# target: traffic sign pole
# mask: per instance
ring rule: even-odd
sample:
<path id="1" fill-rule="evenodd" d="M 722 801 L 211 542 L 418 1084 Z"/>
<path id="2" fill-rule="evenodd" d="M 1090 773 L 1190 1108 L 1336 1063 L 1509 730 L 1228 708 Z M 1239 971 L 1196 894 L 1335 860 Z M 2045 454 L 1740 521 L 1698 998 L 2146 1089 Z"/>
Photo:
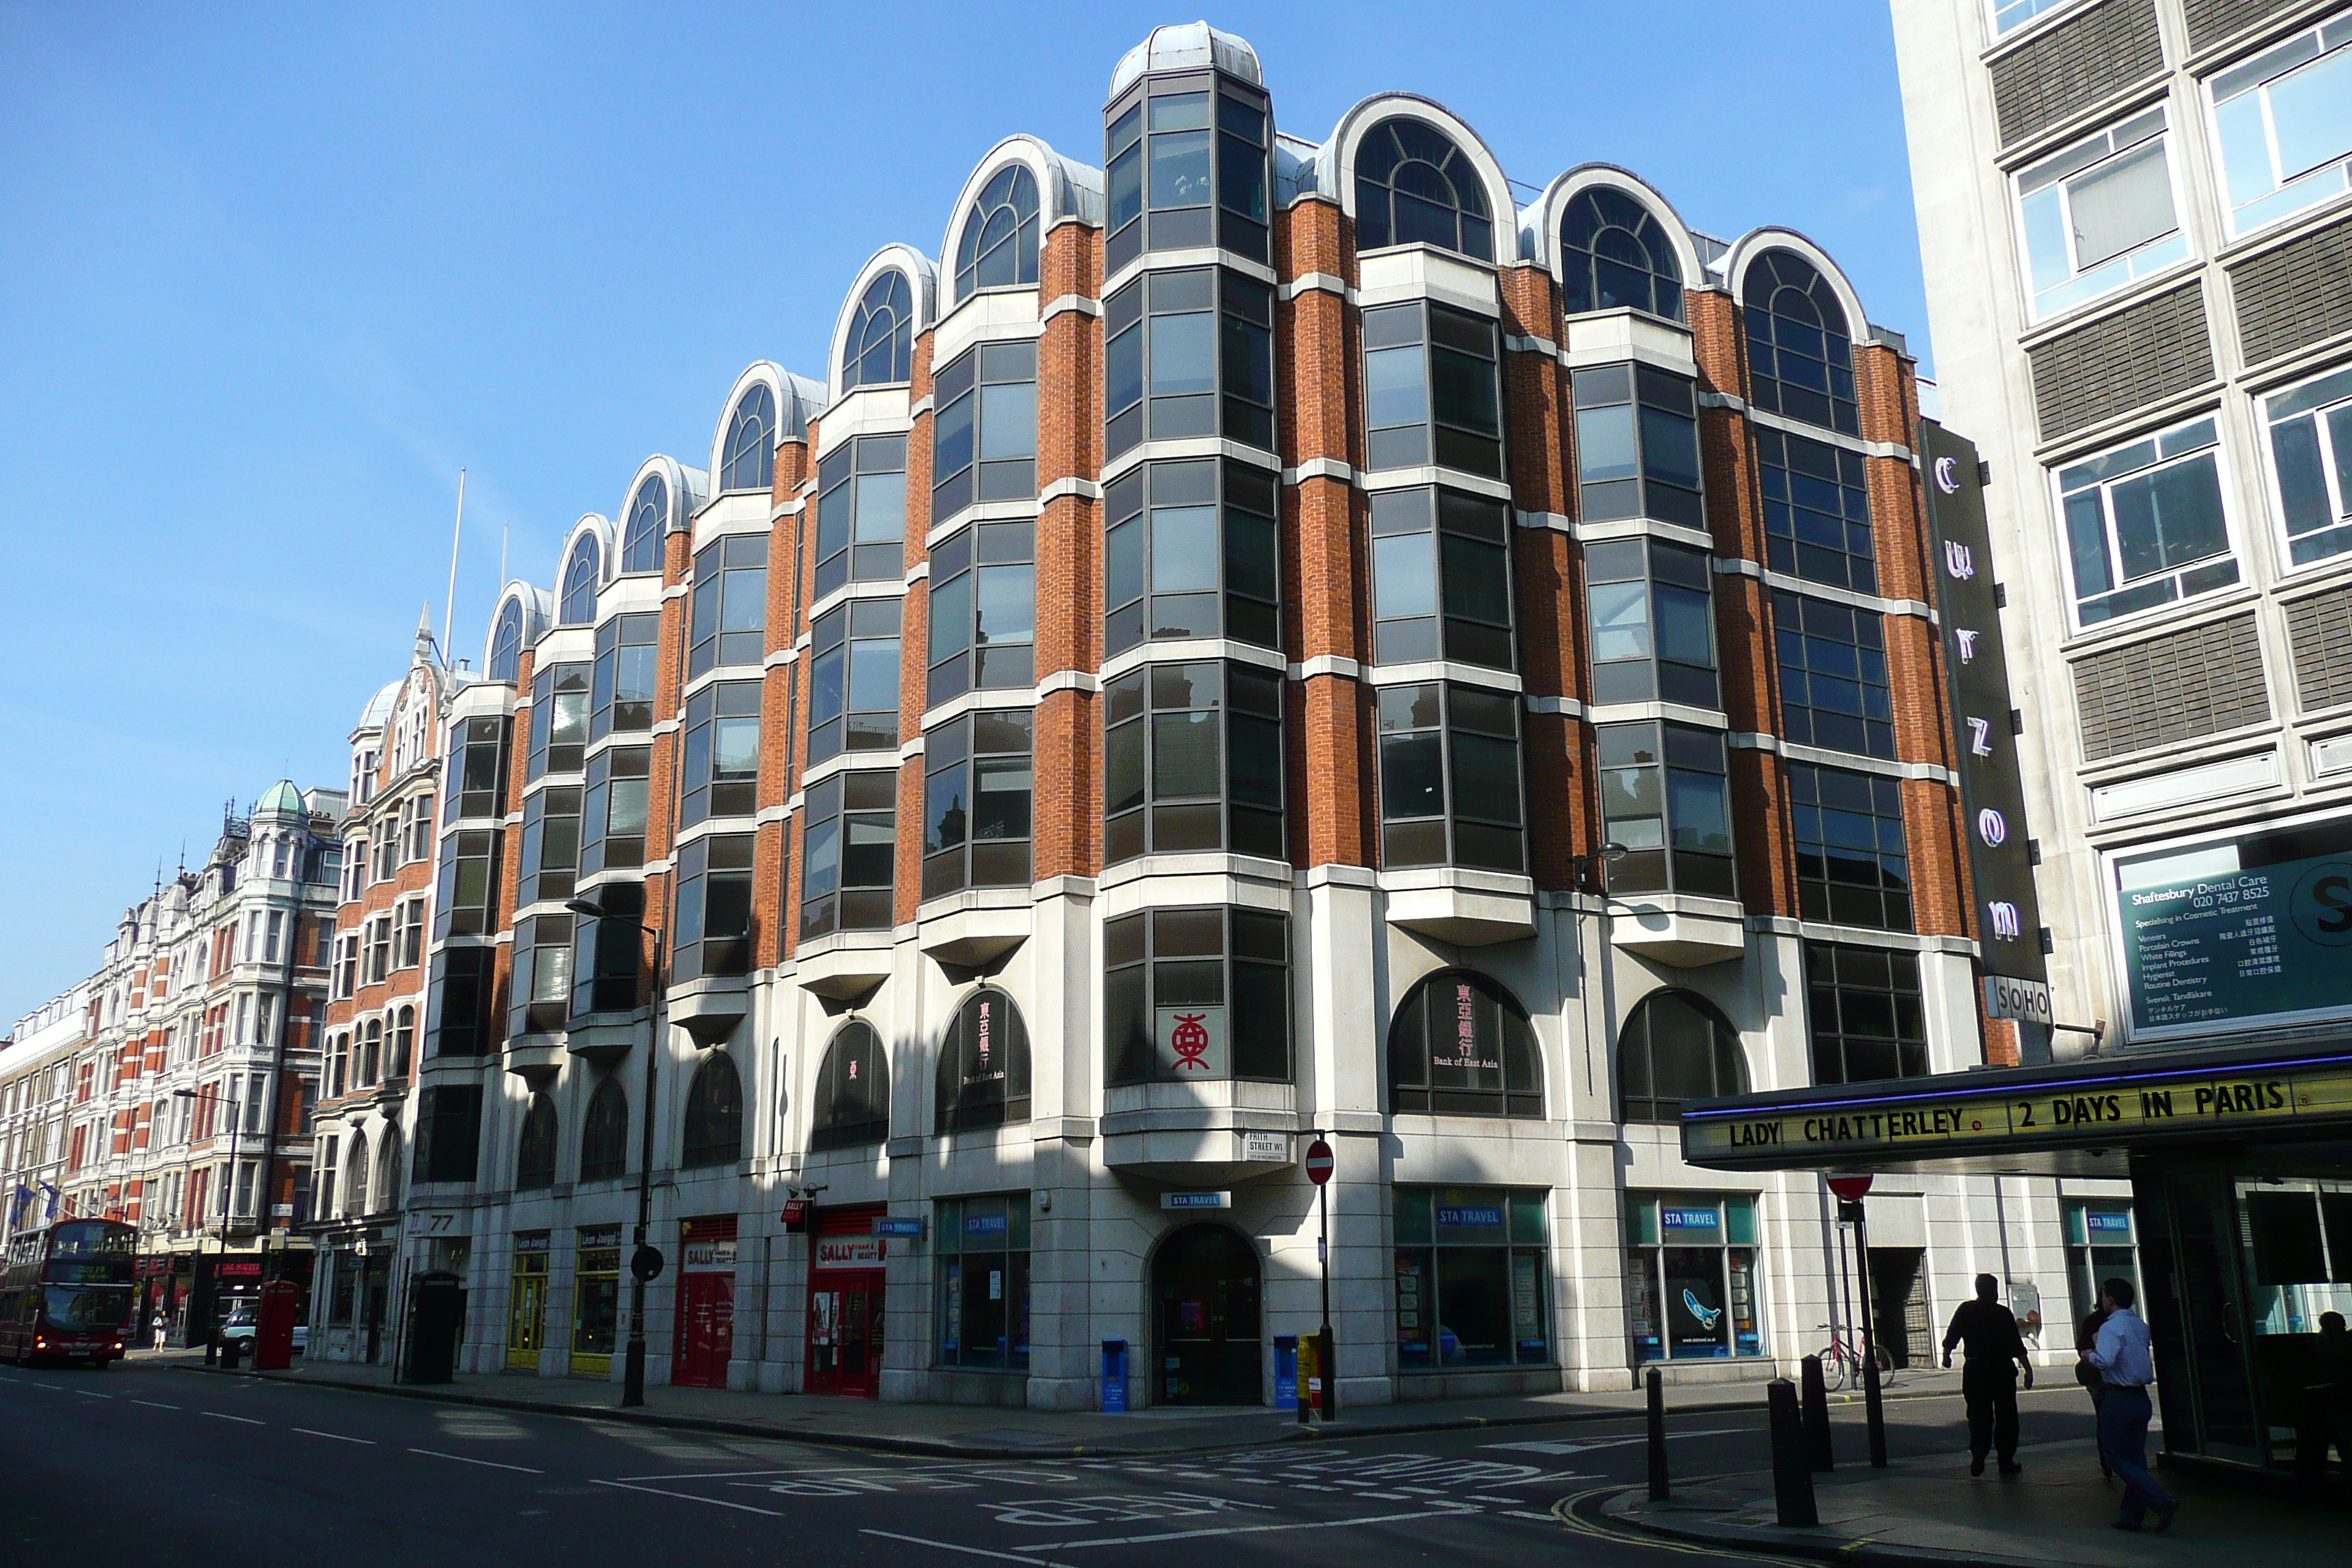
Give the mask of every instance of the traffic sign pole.
<path id="1" fill-rule="evenodd" d="M 1307 1175 L 1317 1187 L 1319 1227 L 1318 1252 L 1321 1278 L 1321 1322 L 1318 1336 L 1317 1368 L 1320 1383 L 1320 1415 L 1327 1421 L 1337 1417 L 1336 1359 L 1330 1312 L 1329 1271 L 1328 1185 L 1335 1164 L 1332 1148 L 1318 1131 L 1308 1151 L 1305 1163 Z"/>
<path id="2" fill-rule="evenodd" d="M 1830 1176 L 1827 1183 L 1853 1220 L 1861 1311 L 1860 1340 L 1869 1460 L 1873 1468 L 1887 1468 L 1888 1460 L 1872 1301 L 1864 1200 L 1874 1180 L 1866 1174 Z"/>

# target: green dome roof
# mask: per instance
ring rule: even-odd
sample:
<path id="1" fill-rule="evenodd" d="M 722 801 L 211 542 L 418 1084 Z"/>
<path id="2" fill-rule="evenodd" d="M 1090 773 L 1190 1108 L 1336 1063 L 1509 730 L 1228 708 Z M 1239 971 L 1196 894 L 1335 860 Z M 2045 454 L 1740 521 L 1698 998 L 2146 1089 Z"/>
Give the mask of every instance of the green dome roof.
<path id="1" fill-rule="evenodd" d="M 289 780 L 281 780 L 275 784 L 262 795 L 254 807 L 254 815 L 282 814 L 302 816 L 308 815 L 300 795 Z"/>

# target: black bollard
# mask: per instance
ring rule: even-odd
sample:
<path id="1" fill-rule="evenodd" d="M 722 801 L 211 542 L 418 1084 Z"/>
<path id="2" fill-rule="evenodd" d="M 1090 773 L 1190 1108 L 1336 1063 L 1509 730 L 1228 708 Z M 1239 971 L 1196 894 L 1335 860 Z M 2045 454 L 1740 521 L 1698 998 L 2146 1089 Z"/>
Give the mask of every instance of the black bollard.
<path id="1" fill-rule="evenodd" d="M 1662 1374 L 1658 1368 L 1651 1367 L 1647 1373 L 1647 1418 L 1648 1495 L 1652 1501 L 1666 1501 L 1670 1497 L 1670 1490 Z"/>
<path id="2" fill-rule="evenodd" d="M 1778 1524 L 1792 1527 L 1812 1527 L 1819 1523 L 1805 1436 L 1796 1386 L 1784 1378 L 1776 1378 L 1768 1386 L 1772 1461 Z"/>
<path id="3" fill-rule="evenodd" d="M 1879 1371 L 1874 1344 L 1865 1349 L 1864 1370 L 1865 1408 L 1870 1465 L 1876 1468 L 1888 1468 L 1888 1458 Z"/>
<path id="4" fill-rule="evenodd" d="M 1823 1376 L 1819 1355 L 1807 1355 L 1801 1361 L 1801 1402 L 1803 1421 L 1809 1443 L 1811 1470 L 1825 1473 L 1833 1470 L 1834 1457 Z"/>

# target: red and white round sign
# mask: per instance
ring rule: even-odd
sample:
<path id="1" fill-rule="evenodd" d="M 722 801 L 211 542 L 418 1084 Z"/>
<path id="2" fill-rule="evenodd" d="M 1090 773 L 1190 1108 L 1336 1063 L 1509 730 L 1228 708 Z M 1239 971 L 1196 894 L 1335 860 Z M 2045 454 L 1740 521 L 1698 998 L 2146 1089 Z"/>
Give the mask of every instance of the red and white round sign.
<path id="1" fill-rule="evenodd" d="M 1304 1169 L 1310 1182 L 1319 1186 L 1328 1183 L 1333 1173 L 1335 1162 L 1332 1149 L 1326 1140 L 1318 1138 L 1310 1145 L 1304 1161 Z"/>

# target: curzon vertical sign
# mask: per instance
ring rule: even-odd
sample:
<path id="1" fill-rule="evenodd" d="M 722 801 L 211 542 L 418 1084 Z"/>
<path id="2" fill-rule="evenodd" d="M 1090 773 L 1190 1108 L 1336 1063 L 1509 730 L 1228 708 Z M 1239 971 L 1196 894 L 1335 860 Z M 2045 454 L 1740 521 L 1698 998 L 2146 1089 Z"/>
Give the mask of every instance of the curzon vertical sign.
<path id="1" fill-rule="evenodd" d="M 2011 700 L 1978 457 L 1974 446 L 1931 421 L 1920 422 L 1918 451 L 1931 530 L 1931 565 L 1953 730 L 1975 906 L 1972 921 L 1980 950 L 1988 1016 L 2047 1025 L 2053 1021 L 2021 784 L 2011 718 Z"/>

